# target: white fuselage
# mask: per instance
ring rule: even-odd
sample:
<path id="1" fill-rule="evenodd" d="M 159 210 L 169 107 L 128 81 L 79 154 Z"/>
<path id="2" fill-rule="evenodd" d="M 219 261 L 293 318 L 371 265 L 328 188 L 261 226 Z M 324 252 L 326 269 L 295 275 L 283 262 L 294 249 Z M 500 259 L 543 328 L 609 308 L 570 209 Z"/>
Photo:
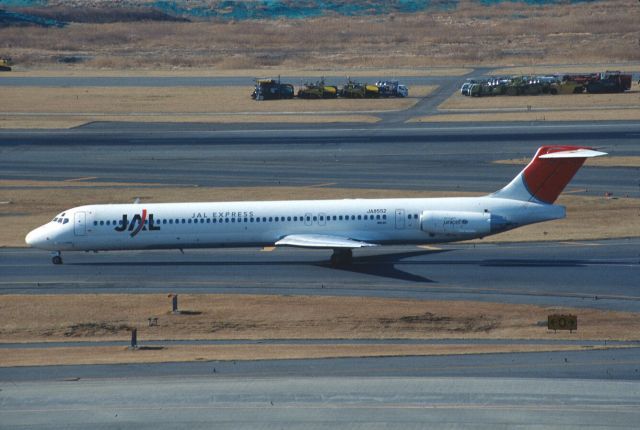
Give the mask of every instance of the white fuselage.
<path id="1" fill-rule="evenodd" d="M 284 237 L 292 235 L 315 235 L 338 236 L 374 244 L 407 244 L 449 242 L 483 237 L 527 224 L 561 218 L 566 214 L 563 206 L 485 196 L 480 197 L 388 199 L 364 199 L 246 202 L 89 205 L 69 209 L 50 222 L 29 233 L 26 240 L 30 245 L 54 251 L 82 250 L 89 251 L 114 250 L 259 246 L 271 246 Z M 140 226 L 142 218 L 146 220 L 144 226 Z"/>

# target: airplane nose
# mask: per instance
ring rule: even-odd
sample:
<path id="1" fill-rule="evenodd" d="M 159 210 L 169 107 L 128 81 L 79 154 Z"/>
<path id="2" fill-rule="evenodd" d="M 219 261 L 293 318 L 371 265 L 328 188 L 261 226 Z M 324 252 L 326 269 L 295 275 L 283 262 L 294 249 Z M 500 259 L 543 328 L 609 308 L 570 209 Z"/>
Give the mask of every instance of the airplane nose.
<path id="1" fill-rule="evenodd" d="M 25 238 L 25 242 L 32 247 L 38 247 L 43 244 L 46 240 L 45 233 L 42 228 L 37 228 L 28 233 Z"/>

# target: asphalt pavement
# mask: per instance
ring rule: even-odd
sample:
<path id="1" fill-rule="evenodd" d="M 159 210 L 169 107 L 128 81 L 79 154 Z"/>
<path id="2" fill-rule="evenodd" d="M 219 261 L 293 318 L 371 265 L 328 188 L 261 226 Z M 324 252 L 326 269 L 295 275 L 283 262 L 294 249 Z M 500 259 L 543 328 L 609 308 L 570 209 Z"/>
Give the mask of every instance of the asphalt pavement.
<path id="1" fill-rule="evenodd" d="M 533 304 L 547 306 L 570 306 L 639 312 L 640 238 L 608 241 L 489 244 L 484 245 L 450 244 L 428 249 L 413 247 L 384 247 L 356 251 L 353 265 L 349 268 L 333 269 L 328 262 L 330 251 L 281 248 L 266 253 L 258 249 L 227 249 L 172 251 L 142 251 L 91 253 L 64 253 L 65 264 L 58 266 L 51 264 L 48 252 L 29 249 L 0 249 L 0 293 L 8 294 L 113 293 L 217 293 L 331 295 L 389 297 L 438 300 L 476 300 L 496 302 Z"/>
<path id="2" fill-rule="evenodd" d="M 494 164 L 495 159 L 531 158 L 538 147 L 545 144 L 584 145 L 604 150 L 614 156 L 640 156 L 640 123 L 605 123 L 454 125 L 405 126 L 307 125 L 273 127 L 257 125 L 153 124 L 120 124 L 98 123 L 72 130 L 0 131 L 0 179 L 55 180 L 95 177 L 96 186 L 105 181 L 208 186 L 328 186 L 344 188 L 363 188 L 492 192 L 504 186 L 521 170 L 522 166 Z M 640 178 L 637 167 L 594 168 L 586 164 L 569 184 L 569 190 L 600 196 L 607 192 L 619 195 L 640 196 Z"/>
<path id="3" fill-rule="evenodd" d="M 155 429 L 184 428 L 312 428 L 477 428 L 481 429 L 542 428 L 574 429 L 593 428 L 634 428 L 640 419 L 640 384 L 638 374 L 640 363 L 638 349 L 627 349 L 613 355 L 608 351 L 427 357 L 408 357 L 242 362 L 172 363 L 150 365 L 88 366 L 0 369 L 0 421 L 2 429 L 39 428 L 151 428 Z"/>

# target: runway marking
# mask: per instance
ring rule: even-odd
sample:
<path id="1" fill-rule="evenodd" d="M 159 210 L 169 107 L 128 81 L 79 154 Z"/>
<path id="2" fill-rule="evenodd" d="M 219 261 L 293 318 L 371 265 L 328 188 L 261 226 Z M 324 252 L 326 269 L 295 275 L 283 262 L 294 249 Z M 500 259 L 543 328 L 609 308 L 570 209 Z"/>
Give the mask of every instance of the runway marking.
<path id="1" fill-rule="evenodd" d="M 328 186 L 336 185 L 338 184 L 334 182 L 330 182 L 328 183 L 324 183 L 309 185 L 306 186 L 306 188 L 316 188 Z"/>
<path id="2" fill-rule="evenodd" d="M 418 248 L 430 250 L 441 250 L 444 248 L 428 245 L 419 245 Z"/>
<path id="3" fill-rule="evenodd" d="M 603 412 L 636 412 L 637 404 L 595 404 L 583 405 L 528 404 L 523 403 L 507 404 L 470 403 L 466 404 L 452 403 L 440 403 L 434 402 L 414 404 L 400 404 L 396 403 L 378 404 L 350 404 L 326 402 L 321 405 L 307 402 L 303 403 L 293 400 L 283 400 L 269 406 L 257 405 L 174 405 L 152 406 L 129 406 L 115 405 L 119 411 L 152 411 L 185 410 L 253 410 L 296 409 L 321 410 L 332 409 L 355 410 L 369 410 L 410 409 L 421 410 L 448 409 L 457 410 L 474 409 L 483 410 L 487 409 L 507 411 L 512 410 L 518 411 L 522 410 L 535 411 L 567 411 L 582 412 L 586 411 Z M 101 411 L 105 408 L 54 408 L 18 409 L 5 410 L 6 413 L 38 413 L 65 412 L 72 413 Z"/>
<path id="4" fill-rule="evenodd" d="M 275 250 L 277 248 L 274 246 L 265 246 L 259 251 L 262 252 L 271 252 Z"/>
<path id="5" fill-rule="evenodd" d="M 586 189 L 579 189 L 569 190 L 565 190 L 564 189 L 563 194 L 567 194 L 578 193 L 585 192 L 589 191 L 585 188 Z"/>
<path id="6" fill-rule="evenodd" d="M 604 244 L 593 242 L 577 242 L 563 241 L 559 241 L 558 244 L 566 245 L 571 246 L 583 246 L 587 247 L 592 246 L 601 246 Z"/>
<path id="7" fill-rule="evenodd" d="M 91 177 L 84 177 L 68 179 L 64 180 L 64 182 L 68 182 L 85 181 L 97 179 L 97 177 L 93 177 L 89 176 Z"/>

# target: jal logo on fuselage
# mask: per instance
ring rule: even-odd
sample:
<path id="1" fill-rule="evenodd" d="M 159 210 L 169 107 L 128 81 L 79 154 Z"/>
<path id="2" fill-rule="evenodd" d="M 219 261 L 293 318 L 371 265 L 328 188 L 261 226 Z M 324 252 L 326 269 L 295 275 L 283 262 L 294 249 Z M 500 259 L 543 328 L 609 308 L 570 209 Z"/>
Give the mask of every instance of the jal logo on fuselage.
<path id="1" fill-rule="evenodd" d="M 131 232 L 130 235 L 132 237 L 136 236 L 139 232 L 143 230 L 156 231 L 160 230 L 160 226 L 154 225 L 154 214 L 149 214 L 147 220 L 147 210 L 143 209 L 141 214 L 135 214 L 129 222 L 128 214 L 123 214 L 120 223 L 113 230 L 120 232 L 127 231 Z"/>

